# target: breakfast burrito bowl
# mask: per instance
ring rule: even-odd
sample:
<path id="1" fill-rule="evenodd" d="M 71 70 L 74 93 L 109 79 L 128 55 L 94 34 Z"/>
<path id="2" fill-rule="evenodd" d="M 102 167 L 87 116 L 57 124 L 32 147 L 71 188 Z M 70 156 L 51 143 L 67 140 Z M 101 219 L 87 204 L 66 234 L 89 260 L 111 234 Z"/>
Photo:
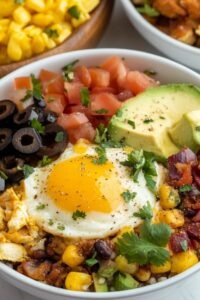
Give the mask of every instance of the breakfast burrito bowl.
<path id="1" fill-rule="evenodd" d="M 1 80 L 0 106 L 1 136 L 0 186 L 1 190 L 0 201 L 0 244 L 0 275 L 14 285 L 30 293 L 46 299 L 99 298 L 107 297 L 116 299 L 125 298 L 145 299 L 151 295 L 156 299 L 168 293 L 176 286 L 199 270 L 199 245 L 200 241 L 198 148 L 199 142 L 198 134 L 200 122 L 198 118 L 200 96 L 199 91 L 200 80 L 199 75 L 177 64 L 156 56 L 127 50 L 104 49 L 81 51 L 55 56 L 27 66 L 9 75 Z"/>

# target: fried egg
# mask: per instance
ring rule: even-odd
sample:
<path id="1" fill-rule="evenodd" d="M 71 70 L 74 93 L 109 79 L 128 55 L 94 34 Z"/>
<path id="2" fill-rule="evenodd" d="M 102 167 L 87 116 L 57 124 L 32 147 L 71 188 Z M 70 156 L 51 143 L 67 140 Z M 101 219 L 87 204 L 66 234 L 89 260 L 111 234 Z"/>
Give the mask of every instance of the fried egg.
<path id="1" fill-rule="evenodd" d="M 39 168 L 35 168 L 34 173 L 24 180 L 24 202 L 27 208 L 27 212 L 30 217 L 35 220 L 36 224 L 46 231 L 55 235 L 71 238 L 102 238 L 114 234 L 121 228 L 125 226 L 136 226 L 142 221 L 133 215 L 148 202 L 153 206 L 155 205 L 155 195 L 146 187 L 146 183 L 142 170 L 139 174 L 137 182 L 133 182 L 130 176 L 130 169 L 122 165 L 121 162 L 126 160 L 128 153 L 127 149 L 117 148 L 110 148 L 106 149 L 107 162 L 98 165 L 94 160 L 98 157 L 94 145 L 85 145 L 68 147 L 63 154 L 55 161 L 46 167 Z M 129 201 L 125 201 L 123 193 L 128 192 L 135 196 Z M 158 180 L 163 176 L 158 175 Z"/>

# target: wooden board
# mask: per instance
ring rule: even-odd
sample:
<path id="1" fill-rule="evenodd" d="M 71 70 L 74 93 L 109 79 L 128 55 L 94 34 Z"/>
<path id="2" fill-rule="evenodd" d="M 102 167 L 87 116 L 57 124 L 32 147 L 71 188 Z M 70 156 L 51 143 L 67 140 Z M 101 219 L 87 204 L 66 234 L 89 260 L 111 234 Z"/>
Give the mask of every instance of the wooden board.
<path id="1" fill-rule="evenodd" d="M 101 0 L 101 2 L 91 15 L 91 19 L 87 22 L 75 30 L 71 36 L 65 41 L 60 45 L 55 48 L 45 52 L 41 54 L 25 60 L 18 62 L 0 66 L 0 77 L 1 77 L 15 70 L 16 69 L 33 62 L 37 60 L 57 54 L 75 50 L 88 48 L 92 48 L 96 46 L 103 33 L 107 26 L 111 16 L 112 10 L 114 4 L 114 0 Z"/>

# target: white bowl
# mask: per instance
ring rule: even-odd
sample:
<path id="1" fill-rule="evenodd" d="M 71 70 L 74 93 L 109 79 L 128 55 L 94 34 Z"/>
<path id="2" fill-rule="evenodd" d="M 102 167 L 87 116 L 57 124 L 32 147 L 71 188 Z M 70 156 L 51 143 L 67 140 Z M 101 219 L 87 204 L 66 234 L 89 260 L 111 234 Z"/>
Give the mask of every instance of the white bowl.
<path id="1" fill-rule="evenodd" d="M 121 0 L 126 13 L 130 21 L 134 26 L 139 33 L 151 44 L 156 48 L 162 52 L 167 56 L 187 66 L 200 71 L 200 49 L 196 47 L 188 45 L 173 38 L 164 33 L 148 22 L 136 9 L 131 0 Z"/>
<path id="2" fill-rule="evenodd" d="M 148 69 L 155 70 L 161 83 L 175 83 L 175 82 L 195 84 L 200 86 L 200 75 L 182 66 L 167 59 L 147 53 L 120 49 L 101 49 L 97 50 L 85 50 L 62 54 L 43 59 L 21 68 L 1 79 L 0 84 L 0 99 L 6 97 L 12 88 L 12 80 L 18 76 L 25 76 L 31 73 L 37 74 L 41 68 L 46 68 L 50 70 L 56 71 L 60 70 L 62 66 L 76 59 L 87 65 L 99 65 L 107 56 L 117 55 L 125 58 L 129 66 L 134 69 L 142 71 Z M 110 292 L 105 295 L 101 293 L 75 292 L 54 287 L 35 281 L 15 271 L 3 263 L 0 263 L 0 277 L 5 279 L 11 284 L 21 289 L 26 292 L 43 299 L 53 300 L 94 299 L 111 299 L 115 300 L 120 299 L 149 300 L 151 296 L 153 300 L 158 300 L 170 293 L 179 285 L 184 284 L 188 277 L 192 277 L 196 272 L 200 270 L 200 263 L 180 274 L 163 282 L 133 290 L 117 292 Z"/>

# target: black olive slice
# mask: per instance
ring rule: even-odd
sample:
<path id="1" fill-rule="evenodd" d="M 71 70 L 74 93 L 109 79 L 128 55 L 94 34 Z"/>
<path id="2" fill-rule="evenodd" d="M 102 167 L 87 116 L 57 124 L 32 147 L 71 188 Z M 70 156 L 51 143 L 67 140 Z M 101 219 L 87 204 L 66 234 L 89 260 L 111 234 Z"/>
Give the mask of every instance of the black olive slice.
<path id="1" fill-rule="evenodd" d="M 16 113 L 13 118 L 13 123 L 19 126 L 23 125 L 28 124 L 29 120 L 30 121 L 32 113 L 34 113 L 33 109 L 32 107 L 28 107 L 26 110 L 19 112 Z"/>
<path id="2" fill-rule="evenodd" d="M 46 115 L 46 113 L 44 109 L 39 107 L 34 107 L 34 111 L 37 115 L 37 120 L 41 123 L 43 123 L 41 124 L 45 123 Z"/>
<path id="3" fill-rule="evenodd" d="M 41 145 L 41 141 L 40 137 L 35 130 L 35 129 L 27 127 L 26 128 L 22 128 L 17 131 L 16 132 L 13 136 L 12 143 L 14 148 L 21 153 L 26 154 L 32 154 L 36 152 L 40 149 Z"/>
<path id="4" fill-rule="evenodd" d="M 38 152 L 38 155 L 42 156 L 46 155 L 50 157 L 60 154 L 64 151 L 67 145 L 68 141 L 68 136 L 65 130 L 60 126 L 56 124 L 49 124 L 45 126 L 45 133 L 42 137 L 42 145 L 43 145 Z M 56 137 L 60 137 L 59 139 Z"/>
<path id="5" fill-rule="evenodd" d="M 15 103 L 14 103 L 10 100 L 1 100 L 0 103 L 0 124 L 4 121 L 6 121 L 12 117 L 16 109 L 16 107 Z"/>
<path id="6" fill-rule="evenodd" d="M 24 176 L 23 171 L 22 169 L 24 164 L 24 160 L 20 158 L 16 158 L 15 156 L 5 156 L 0 162 L 0 170 L 4 172 L 7 176 L 9 180 L 16 183 L 20 181 Z"/>
<path id="7" fill-rule="evenodd" d="M 0 128 L 0 152 L 7 148 L 10 145 L 12 141 L 12 130 L 8 128 Z"/>
<path id="8" fill-rule="evenodd" d="M 44 98 L 39 99 L 35 97 L 33 97 L 35 106 L 42 108 L 45 108 L 46 107 L 46 103 L 44 99 Z"/>

